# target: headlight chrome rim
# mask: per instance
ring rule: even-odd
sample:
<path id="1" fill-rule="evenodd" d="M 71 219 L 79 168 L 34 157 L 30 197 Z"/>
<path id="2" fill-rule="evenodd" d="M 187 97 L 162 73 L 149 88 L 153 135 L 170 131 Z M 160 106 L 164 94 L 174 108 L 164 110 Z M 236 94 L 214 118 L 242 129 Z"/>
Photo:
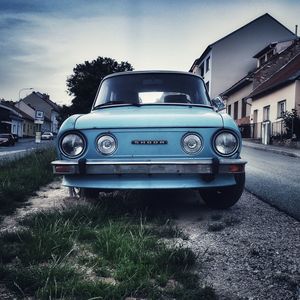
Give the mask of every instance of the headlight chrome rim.
<path id="1" fill-rule="evenodd" d="M 97 137 L 96 142 L 96 147 L 98 152 L 103 155 L 108 156 L 113 154 L 116 152 L 118 145 L 117 140 L 115 136 L 109 133 L 104 133 Z M 103 143 L 105 140 L 110 143 L 111 143 L 112 147 L 111 148 L 112 150 L 107 149 L 103 149 Z M 107 148 L 109 145 L 110 144 L 106 144 Z M 101 149 L 102 146 L 102 150 Z M 101 144 L 102 142 L 102 145 Z"/>
<path id="2" fill-rule="evenodd" d="M 85 152 L 86 148 L 86 140 L 84 136 L 81 133 L 77 132 L 68 132 L 64 134 L 60 139 L 59 145 L 60 151 L 63 155 L 69 158 L 77 158 L 81 156 Z M 72 135 L 80 138 L 82 143 L 81 147 L 82 147 L 81 151 L 79 153 L 72 155 L 65 150 L 63 144 L 64 139 L 69 136 L 73 136 Z"/>
<path id="3" fill-rule="evenodd" d="M 227 157 L 231 156 L 237 153 L 239 148 L 240 148 L 240 142 L 238 137 L 237 134 L 229 130 L 223 130 L 218 132 L 214 135 L 213 142 L 213 147 L 216 153 L 220 155 L 220 156 Z M 224 153 L 218 150 L 218 148 L 216 144 L 216 141 L 219 136 L 223 134 L 231 134 L 235 139 L 236 143 L 232 151 L 227 153 Z"/>
<path id="4" fill-rule="evenodd" d="M 203 150 L 203 140 L 201 136 L 197 133 L 193 132 L 187 132 L 181 139 L 181 145 L 184 152 L 190 155 L 196 155 Z M 188 146 L 188 143 L 187 138 L 190 138 L 194 138 L 194 141 L 198 141 L 198 145 L 195 146 L 195 149 L 192 149 L 192 148 Z"/>

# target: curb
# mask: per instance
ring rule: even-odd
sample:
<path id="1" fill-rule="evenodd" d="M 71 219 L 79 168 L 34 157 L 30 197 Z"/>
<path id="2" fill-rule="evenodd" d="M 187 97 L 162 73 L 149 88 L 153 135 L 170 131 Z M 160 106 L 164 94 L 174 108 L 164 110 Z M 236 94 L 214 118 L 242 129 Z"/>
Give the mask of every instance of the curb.
<path id="1" fill-rule="evenodd" d="M 247 147 L 259 150 L 272 152 L 275 153 L 287 156 L 298 158 L 300 158 L 300 152 L 298 153 L 290 152 L 283 149 L 281 149 L 271 148 L 270 146 L 258 145 L 250 143 L 244 143 L 243 141 L 242 145 L 243 147 Z"/>

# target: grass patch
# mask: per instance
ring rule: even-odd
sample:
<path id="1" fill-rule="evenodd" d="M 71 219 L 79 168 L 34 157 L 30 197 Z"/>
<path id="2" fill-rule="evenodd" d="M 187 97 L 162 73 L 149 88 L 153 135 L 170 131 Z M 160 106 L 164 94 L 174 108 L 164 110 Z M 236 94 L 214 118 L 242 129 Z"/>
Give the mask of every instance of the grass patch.
<path id="1" fill-rule="evenodd" d="M 216 299 L 214 292 L 210 287 L 203 288 L 199 286 L 199 278 L 191 271 L 196 261 L 196 256 L 190 249 L 179 246 L 173 247 L 167 246 L 161 241 L 161 237 L 177 237 L 181 235 L 180 231 L 174 227 L 167 217 L 154 217 L 156 208 L 150 207 L 137 208 L 133 199 L 116 195 L 107 195 L 97 205 L 87 204 L 81 204 L 59 210 L 54 210 L 27 216 L 21 223 L 29 228 L 13 233 L 3 233 L 0 237 L 0 278 L 10 290 L 20 297 L 32 297 L 40 299 L 62 298 L 67 299 L 123 299 L 127 297 L 133 297 L 153 299 Z"/>
<path id="2" fill-rule="evenodd" d="M 39 187 L 52 181 L 54 177 L 51 167 L 50 162 L 55 159 L 55 153 L 54 149 L 46 149 L 44 150 L 38 150 L 29 154 L 29 155 L 18 159 L 6 162 L 1 162 L 0 175 L 0 213 L 9 213 L 11 212 L 22 203 L 26 201 L 28 196 L 32 195 Z"/>

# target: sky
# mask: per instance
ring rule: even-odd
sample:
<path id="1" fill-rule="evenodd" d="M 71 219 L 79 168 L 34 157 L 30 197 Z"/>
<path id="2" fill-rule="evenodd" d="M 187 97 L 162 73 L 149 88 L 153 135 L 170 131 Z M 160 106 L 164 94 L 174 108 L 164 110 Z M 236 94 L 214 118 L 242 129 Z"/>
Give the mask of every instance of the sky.
<path id="1" fill-rule="evenodd" d="M 61 0 L 0 0 L 0 99 L 17 101 L 19 97 L 23 98 L 32 91 L 25 88 L 32 88 L 36 91 L 49 94 L 51 99 L 59 104 L 71 105 L 72 96 L 67 93 L 66 79 L 73 73 L 73 68 L 78 64 L 95 59 L 99 56 L 107 57 L 131 63 L 135 70 L 173 70 L 188 71 L 195 59 L 199 57 L 208 45 L 262 15 L 268 13 L 293 32 L 296 24 L 300 25 L 300 0 L 209 0 Z"/>

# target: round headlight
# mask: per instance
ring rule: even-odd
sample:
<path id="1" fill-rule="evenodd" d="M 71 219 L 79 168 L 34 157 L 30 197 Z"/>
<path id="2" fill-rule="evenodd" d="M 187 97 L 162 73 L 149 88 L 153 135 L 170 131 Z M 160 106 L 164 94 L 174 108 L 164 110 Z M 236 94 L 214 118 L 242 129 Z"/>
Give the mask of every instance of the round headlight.
<path id="1" fill-rule="evenodd" d="M 101 153 L 105 155 L 109 155 L 115 152 L 117 147 L 117 143 L 115 138 L 113 136 L 109 135 L 104 135 L 100 137 L 99 137 L 97 141 L 97 145 L 98 149 Z"/>
<path id="2" fill-rule="evenodd" d="M 199 152 L 202 147 L 202 143 L 201 139 L 198 135 L 194 134 L 188 134 L 182 137 L 182 147 L 185 152 L 189 154 L 194 154 L 198 152 Z"/>
<path id="3" fill-rule="evenodd" d="M 61 149 L 63 153 L 67 156 L 72 157 L 76 157 L 82 154 L 85 148 L 85 142 L 83 138 L 79 135 L 75 133 L 71 133 L 64 136 L 61 141 Z"/>
<path id="4" fill-rule="evenodd" d="M 238 142 L 237 138 L 233 133 L 227 132 L 220 132 L 216 137 L 214 141 L 216 151 L 220 154 L 226 156 L 232 155 L 238 148 Z"/>

